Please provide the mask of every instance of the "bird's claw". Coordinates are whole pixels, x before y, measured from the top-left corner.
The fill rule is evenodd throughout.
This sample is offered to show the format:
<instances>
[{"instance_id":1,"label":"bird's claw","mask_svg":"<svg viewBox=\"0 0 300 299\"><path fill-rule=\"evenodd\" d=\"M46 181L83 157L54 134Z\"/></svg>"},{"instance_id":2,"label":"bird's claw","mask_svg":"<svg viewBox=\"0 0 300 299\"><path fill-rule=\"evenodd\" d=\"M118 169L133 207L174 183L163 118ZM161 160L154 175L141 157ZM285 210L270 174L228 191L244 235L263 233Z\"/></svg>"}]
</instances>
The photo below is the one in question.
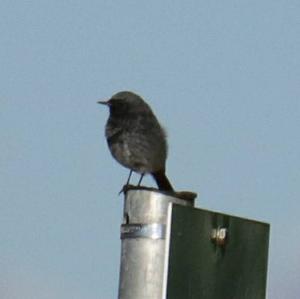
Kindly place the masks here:
<instances>
[{"instance_id":1,"label":"bird's claw","mask_svg":"<svg viewBox=\"0 0 300 299\"><path fill-rule=\"evenodd\" d=\"M130 185L129 184L125 184L119 192L118 195L120 195L122 193L126 194L126 193L130 187Z\"/></svg>"}]
</instances>

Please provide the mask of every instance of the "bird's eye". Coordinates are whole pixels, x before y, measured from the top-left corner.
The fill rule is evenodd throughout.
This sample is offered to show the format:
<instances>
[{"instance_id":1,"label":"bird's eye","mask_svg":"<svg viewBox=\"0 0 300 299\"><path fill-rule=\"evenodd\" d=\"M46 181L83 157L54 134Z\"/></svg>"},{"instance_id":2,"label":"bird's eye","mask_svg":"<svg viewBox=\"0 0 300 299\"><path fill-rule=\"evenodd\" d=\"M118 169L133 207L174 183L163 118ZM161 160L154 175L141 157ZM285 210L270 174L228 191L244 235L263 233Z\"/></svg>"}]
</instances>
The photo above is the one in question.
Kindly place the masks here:
<instances>
[{"instance_id":1,"label":"bird's eye","mask_svg":"<svg viewBox=\"0 0 300 299\"><path fill-rule=\"evenodd\" d=\"M120 98L114 98L112 101L111 105L118 108L119 109L123 109L121 110L127 109L128 105L128 104L124 99Z\"/></svg>"},{"instance_id":2,"label":"bird's eye","mask_svg":"<svg viewBox=\"0 0 300 299\"><path fill-rule=\"evenodd\" d=\"M113 103L118 104L123 102L123 99L121 98L113 98L111 99L110 100L110 101L113 105Z\"/></svg>"}]
</instances>

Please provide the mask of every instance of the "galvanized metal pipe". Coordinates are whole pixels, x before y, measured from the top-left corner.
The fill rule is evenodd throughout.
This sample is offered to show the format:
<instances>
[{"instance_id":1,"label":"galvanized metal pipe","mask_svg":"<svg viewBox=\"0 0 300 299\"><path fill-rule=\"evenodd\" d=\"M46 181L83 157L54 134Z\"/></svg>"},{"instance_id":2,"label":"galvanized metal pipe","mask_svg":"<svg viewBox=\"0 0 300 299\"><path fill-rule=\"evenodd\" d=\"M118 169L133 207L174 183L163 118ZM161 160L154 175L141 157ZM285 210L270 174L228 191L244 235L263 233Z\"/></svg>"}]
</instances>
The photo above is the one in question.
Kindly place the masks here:
<instances>
[{"instance_id":1,"label":"galvanized metal pipe","mask_svg":"<svg viewBox=\"0 0 300 299\"><path fill-rule=\"evenodd\" d=\"M166 260L168 256L167 248L166 233L169 230L167 226L168 212L169 208L173 203L188 206L193 206L193 201L189 201L167 195L158 191L143 189L133 189L126 192L124 207L124 219L121 228L121 237L122 241L119 289L119 299L162 299L164 292L164 286L163 282L167 265Z\"/></svg>"}]
</instances>

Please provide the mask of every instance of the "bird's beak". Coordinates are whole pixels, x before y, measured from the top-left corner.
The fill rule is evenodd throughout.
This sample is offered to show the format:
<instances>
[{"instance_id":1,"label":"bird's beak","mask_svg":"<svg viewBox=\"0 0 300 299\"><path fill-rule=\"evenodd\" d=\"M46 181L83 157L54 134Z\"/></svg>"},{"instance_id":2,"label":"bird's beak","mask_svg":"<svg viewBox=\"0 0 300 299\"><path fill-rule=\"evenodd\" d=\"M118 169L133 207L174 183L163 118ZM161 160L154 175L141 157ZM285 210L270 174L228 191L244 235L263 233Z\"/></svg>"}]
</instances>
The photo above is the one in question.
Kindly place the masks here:
<instances>
[{"instance_id":1,"label":"bird's beak","mask_svg":"<svg viewBox=\"0 0 300 299\"><path fill-rule=\"evenodd\" d=\"M97 103L105 105L109 106L107 105L109 105L109 101L97 101Z\"/></svg>"}]
</instances>

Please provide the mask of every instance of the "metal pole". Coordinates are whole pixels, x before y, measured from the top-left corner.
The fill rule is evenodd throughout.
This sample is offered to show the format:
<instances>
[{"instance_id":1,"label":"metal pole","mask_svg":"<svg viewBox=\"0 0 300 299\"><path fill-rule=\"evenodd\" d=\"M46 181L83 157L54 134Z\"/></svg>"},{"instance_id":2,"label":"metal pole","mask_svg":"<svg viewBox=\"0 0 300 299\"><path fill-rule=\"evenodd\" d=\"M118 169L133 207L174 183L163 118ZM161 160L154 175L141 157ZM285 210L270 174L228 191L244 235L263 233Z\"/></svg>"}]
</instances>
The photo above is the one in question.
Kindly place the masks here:
<instances>
[{"instance_id":1,"label":"metal pole","mask_svg":"<svg viewBox=\"0 0 300 299\"><path fill-rule=\"evenodd\" d=\"M169 207L173 203L186 206L194 206L194 200L187 200L171 196L157 190L141 189L131 189L126 192L124 206L124 219L121 228L121 240L122 238L119 290L119 299L162 299L163 293L163 284L166 260L168 254L166 250L166 237L168 213Z\"/></svg>"}]
</instances>

